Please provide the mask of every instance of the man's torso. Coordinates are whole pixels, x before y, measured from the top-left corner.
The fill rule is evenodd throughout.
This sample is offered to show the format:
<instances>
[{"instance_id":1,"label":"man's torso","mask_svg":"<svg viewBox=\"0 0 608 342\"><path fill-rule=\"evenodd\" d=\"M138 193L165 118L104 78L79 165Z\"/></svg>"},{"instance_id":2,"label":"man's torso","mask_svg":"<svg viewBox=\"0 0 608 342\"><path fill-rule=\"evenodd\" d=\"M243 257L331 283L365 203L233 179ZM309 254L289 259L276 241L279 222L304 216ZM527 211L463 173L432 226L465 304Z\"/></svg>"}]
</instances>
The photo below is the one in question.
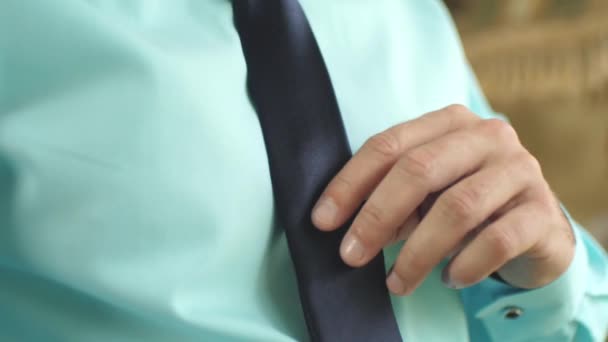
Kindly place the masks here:
<instances>
[{"instance_id":1,"label":"man's torso","mask_svg":"<svg viewBox=\"0 0 608 342\"><path fill-rule=\"evenodd\" d=\"M230 1L60 1L44 4L10 0L0 5L0 293L1 337L25 340L91 341L242 340L284 341L306 338L291 262L281 229L273 223L272 190L261 131L245 90L246 70L238 37L232 25ZM301 0L331 74L352 149L356 150L368 137L384 129L451 103L466 103L466 76L460 48L444 9L435 2L414 0L342 1ZM466 335L466 324L457 292L442 288L437 272L410 298L393 298L393 305L405 337L442 340ZM388 252L387 264L395 257L394 249ZM438 320L447 330L442 333L436 328Z\"/></svg>"}]
</instances>

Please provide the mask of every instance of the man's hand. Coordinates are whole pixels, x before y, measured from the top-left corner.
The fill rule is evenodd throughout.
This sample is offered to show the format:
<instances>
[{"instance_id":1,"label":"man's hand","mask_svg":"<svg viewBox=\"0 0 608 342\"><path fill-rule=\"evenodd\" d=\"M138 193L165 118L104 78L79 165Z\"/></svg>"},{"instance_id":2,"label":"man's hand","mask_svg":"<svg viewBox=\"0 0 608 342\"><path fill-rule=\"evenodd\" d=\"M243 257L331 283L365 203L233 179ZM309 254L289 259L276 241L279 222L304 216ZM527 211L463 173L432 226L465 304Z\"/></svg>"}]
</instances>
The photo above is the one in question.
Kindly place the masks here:
<instances>
[{"instance_id":1,"label":"man's hand","mask_svg":"<svg viewBox=\"0 0 608 342\"><path fill-rule=\"evenodd\" d=\"M451 259L443 274L447 285L454 288L470 286L497 272L508 284L523 288L535 288L548 284L566 271L574 255L574 239L571 227L543 176L538 161L521 145L513 128L499 119L483 120L461 105L454 105L393 127L370 138L328 185L311 214L315 225L324 232L337 229L366 201L343 240L340 252L344 261L354 267L365 265L386 246L400 240L406 241L387 279L387 285L394 294L411 294L435 266L447 257Z\"/></svg>"}]
</instances>

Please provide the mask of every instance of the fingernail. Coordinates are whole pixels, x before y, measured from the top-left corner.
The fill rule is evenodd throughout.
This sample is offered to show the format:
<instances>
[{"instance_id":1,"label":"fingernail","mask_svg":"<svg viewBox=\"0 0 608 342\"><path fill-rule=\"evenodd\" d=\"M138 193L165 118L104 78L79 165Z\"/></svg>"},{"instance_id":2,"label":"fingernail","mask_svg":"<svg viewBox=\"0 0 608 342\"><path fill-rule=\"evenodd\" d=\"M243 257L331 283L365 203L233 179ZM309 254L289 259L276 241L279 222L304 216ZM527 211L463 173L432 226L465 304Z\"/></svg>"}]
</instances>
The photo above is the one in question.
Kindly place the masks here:
<instances>
[{"instance_id":1,"label":"fingernail","mask_svg":"<svg viewBox=\"0 0 608 342\"><path fill-rule=\"evenodd\" d=\"M448 288L459 290L464 288L465 286L465 285L455 281L450 280L450 281L447 282L446 285Z\"/></svg>"},{"instance_id":2,"label":"fingernail","mask_svg":"<svg viewBox=\"0 0 608 342\"><path fill-rule=\"evenodd\" d=\"M350 234L347 235L342 242L340 252L343 259L347 264L354 265L358 265L365 255L365 251L363 246L358 239Z\"/></svg>"},{"instance_id":3,"label":"fingernail","mask_svg":"<svg viewBox=\"0 0 608 342\"><path fill-rule=\"evenodd\" d=\"M312 218L315 225L329 226L333 224L335 220L337 213L337 207L335 203L330 197L325 197L320 199L313 209Z\"/></svg>"},{"instance_id":4,"label":"fingernail","mask_svg":"<svg viewBox=\"0 0 608 342\"><path fill-rule=\"evenodd\" d=\"M406 293L406 289L405 285L403 281L399 276L399 275L394 272L391 272L388 277L386 281L388 289L393 293L396 294L401 295Z\"/></svg>"},{"instance_id":5,"label":"fingernail","mask_svg":"<svg viewBox=\"0 0 608 342\"><path fill-rule=\"evenodd\" d=\"M452 279L448 274L449 273L445 272L442 275L442 280L446 287L453 289L461 289L465 287L464 284L461 283L456 280Z\"/></svg>"}]
</instances>

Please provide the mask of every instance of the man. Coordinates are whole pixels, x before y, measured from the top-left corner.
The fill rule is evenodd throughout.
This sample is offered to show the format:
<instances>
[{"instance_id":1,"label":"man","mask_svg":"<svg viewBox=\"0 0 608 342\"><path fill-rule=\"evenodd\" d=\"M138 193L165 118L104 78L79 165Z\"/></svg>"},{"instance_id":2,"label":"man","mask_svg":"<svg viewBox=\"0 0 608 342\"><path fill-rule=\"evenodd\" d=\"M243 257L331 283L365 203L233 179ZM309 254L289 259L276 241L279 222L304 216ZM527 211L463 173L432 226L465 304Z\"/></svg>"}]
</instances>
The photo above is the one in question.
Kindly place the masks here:
<instances>
[{"instance_id":1,"label":"man","mask_svg":"<svg viewBox=\"0 0 608 342\"><path fill-rule=\"evenodd\" d=\"M97 1L59 0L51 3L10 0L0 3L0 129L1 183L0 248L0 341L287 341L308 339L293 270L282 227L275 225L272 187L265 146L258 119L245 87L247 68L230 1ZM606 333L608 318L608 262L604 251L558 204L533 157L521 146L514 131L490 110L467 64L447 12L439 2L395 0L345 2L304 0L300 1L326 63L354 155L326 187L310 217L319 230L332 231L357 214L341 245L340 254L346 264L360 268L385 248L386 265L391 268L386 280L399 329L405 341L600 341Z\"/></svg>"}]
</instances>

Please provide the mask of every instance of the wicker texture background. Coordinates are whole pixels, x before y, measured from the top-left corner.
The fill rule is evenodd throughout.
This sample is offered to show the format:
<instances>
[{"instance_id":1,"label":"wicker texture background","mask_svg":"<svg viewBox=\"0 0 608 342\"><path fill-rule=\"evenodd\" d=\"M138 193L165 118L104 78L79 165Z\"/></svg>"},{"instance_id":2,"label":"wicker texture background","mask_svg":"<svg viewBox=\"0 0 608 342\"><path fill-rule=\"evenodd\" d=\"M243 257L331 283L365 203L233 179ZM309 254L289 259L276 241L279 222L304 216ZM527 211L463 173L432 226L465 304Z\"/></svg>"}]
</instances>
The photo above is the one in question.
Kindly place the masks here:
<instances>
[{"instance_id":1,"label":"wicker texture background","mask_svg":"<svg viewBox=\"0 0 608 342\"><path fill-rule=\"evenodd\" d=\"M452 0L446 1L452 10L463 39L468 56L493 107L508 116L518 131L523 142L540 160L547 178L555 191L576 218L593 232L608 247L608 18L608 0Z\"/></svg>"}]
</instances>

